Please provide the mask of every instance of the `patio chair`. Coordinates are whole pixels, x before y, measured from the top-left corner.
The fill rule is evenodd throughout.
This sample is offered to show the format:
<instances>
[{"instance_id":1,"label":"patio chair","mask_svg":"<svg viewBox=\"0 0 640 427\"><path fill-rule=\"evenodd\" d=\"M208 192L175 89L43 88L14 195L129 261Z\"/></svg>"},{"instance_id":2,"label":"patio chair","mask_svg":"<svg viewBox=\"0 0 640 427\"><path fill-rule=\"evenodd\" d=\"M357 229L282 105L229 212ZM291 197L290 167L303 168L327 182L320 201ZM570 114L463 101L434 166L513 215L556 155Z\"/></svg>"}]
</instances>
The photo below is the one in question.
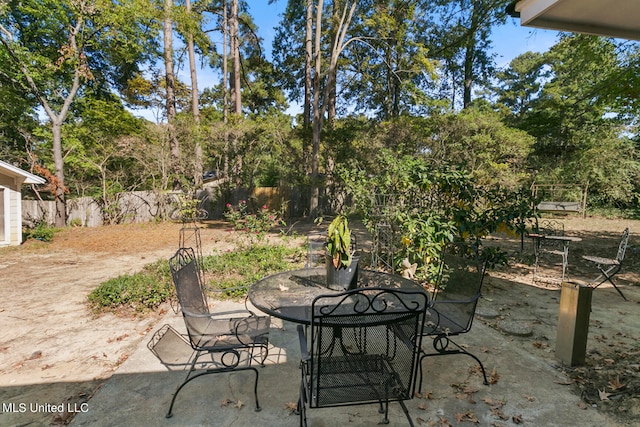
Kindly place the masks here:
<instances>
[{"instance_id":1,"label":"patio chair","mask_svg":"<svg viewBox=\"0 0 640 427\"><path fill-rule=\"evenodd\" d=\"M384 413L384 422L388 423L388 402L399 402L411 426L414 426L404 401L412 398L415 385L415 369L421 341L421 332L428 295L420 291L407 291L376 288L366 288L319 296L314 299L312 305L312 318L308 337L302 324L298 326L302 360L302 377L298 407L301 427L307 425L306 408L320 408L355 405L380 404L380 413Z\"/></svg>"},{"instance_id":2,"label":"patio chair","mask_svg":"<svg viewBox=\"0 0 640 427\"><path fill-rule=\"evenodd\" d=\"M485 385L489 385L484 367L479 358L453 341L452 337L467 333L471 330L477 304L481 294L486 262L479 257L475 251L456 246L451 246L443 254L438 282L432 298L432 305L427 309L423 331L423 336L433 337L432 345L435 352L428 352L422 348L419 364L419 372L418 391L421 392L422 380L422 362L426 357L463 354L472 357L479 364L483 377Z\"/></svg>"},{"instance_id":3,"label":"patio chair","mask_svg":"<svg viewBox=\"0 0 640 427\"><path fill-rule=\"evenodd\" d=\"M268 343L270 320L269 316L256 316L242 310L230 312L210 313L200 277L200 270L197 266L193 248L180 248L169 262L171 272L187 332L189 343L195 352L187 376L177 388L172 398L166 418L171 418L174 404L179 392L191 381L203 375L235 371L250 370L255 372L254 393L256 411L260 410L257 392L259 375L257 369L250 364L256 359L263 366L268 353ZM201 356L208 356L201 361Z\"/></svg>"},{"instance_id":4,"label":"patio chair","mask_svg":"<svg viewBox=\"0 0 640 427\"><path fill-rule=\"evenodd\" d=\"M628 300L612 279L617 273L621 270L627 247L630 234L629 228L626 228L623 233L618 247L618 251L615 258L606 258L586 255L581 258L594 263L600 274L588 284L595 289L606 281L610 282L623 299Z\"/></svg>"},{"instance_id":5,"label":"patio chair","mask_svg":"<svg viewBox=\"0 0 640 427\"><path fill-rule=\"evenodd\" d=\"M562 263L562 270L561 281L564 282L568 263L568 246L564 241L539 238L533 239L535 260L533 276L533 282L536 282L540 259L544 254L548 254L561 257ZM542 220L537 226L534 233L547 236L564 236L564 224L556 220Z\"/></svg>"}]
</instances>

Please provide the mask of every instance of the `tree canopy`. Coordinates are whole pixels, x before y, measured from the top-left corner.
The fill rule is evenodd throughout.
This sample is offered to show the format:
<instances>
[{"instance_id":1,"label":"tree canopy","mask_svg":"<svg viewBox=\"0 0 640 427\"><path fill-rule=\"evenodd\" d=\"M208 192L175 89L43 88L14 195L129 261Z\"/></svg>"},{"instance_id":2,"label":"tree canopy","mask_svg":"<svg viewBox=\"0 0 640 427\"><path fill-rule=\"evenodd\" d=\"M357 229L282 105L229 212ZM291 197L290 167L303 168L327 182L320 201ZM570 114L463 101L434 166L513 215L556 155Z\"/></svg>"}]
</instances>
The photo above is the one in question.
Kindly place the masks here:
<instances>
[{"instance_id":1,"label":"tree canopy","mask_svg":"<svg viewBox=\"0 0 640 427\"><path fill-rule=\"evenodd\" d=\"M555 45L545 52L526 52L499 68L491 51L494 28L506 20L503 0L288 0L276 30L270 58L251 13L251 3L239 0L202 1L126 0L0 0L0 157L29 170L36 164L53 172L51 199L59 201L59 220L64 224L65 198L88 195L98 198L106 212L118 191L137 189L165 191L178 186L187 191L201 189L203 170L217 176L218 198L231 198L263 185L288 187L301 197L297 213L338 211L344 203L344 168L367 175L380 174L379 153L386 152L386 158L414 158L454 167L485 191L495 187L519 192L534 183L589 183L589 205L637 209L640 202L639 115L640 101L640 45L636 42L576 34L560 34ZM140 109L153 110L156 120L135 118ZM303 113L293 118L287 114L291 105L300 105Z\"/></svg>"}]
</instances>

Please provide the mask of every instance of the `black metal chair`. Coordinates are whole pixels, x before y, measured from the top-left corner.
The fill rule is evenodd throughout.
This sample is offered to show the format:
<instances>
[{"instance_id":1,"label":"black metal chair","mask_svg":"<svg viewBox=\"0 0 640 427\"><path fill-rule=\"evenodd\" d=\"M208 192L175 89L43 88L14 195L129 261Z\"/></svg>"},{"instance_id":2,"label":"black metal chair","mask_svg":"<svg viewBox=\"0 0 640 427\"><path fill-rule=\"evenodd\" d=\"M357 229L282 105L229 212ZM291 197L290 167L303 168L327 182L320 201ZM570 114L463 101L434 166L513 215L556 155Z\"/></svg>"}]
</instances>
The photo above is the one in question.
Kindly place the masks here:
<instances>
[{"instance_id":1,"label":"black metal chair","mask_svg":"<svg viewBox=\"0 0 640 427\"><path fill-rule=\"evenodd\" d=\"M185 379L178 387L173 395L166 418L171 417L176 398L184 386L194 379L204 375L234 371L251 370L255 372L254 392L256 411L260 410L257 392L259 375L257 369L251 365L253 360L259 360L260 365L263 365L268 353L268 343L270 320L269 316L257 316L241 310L232 312L210 313L193 248L180 248L169 262L171 272L187 332L189 343L195 352L189 371ZM205 360L200 361L202 356L207 356Z\"/></svg>"},{"instance_id":2,"label":"black metal chair","mask_svg":"<svg viewBox=\"0 0 640 427\"><path fill-rule=\"evenodd\" d=\"M540 259L543 254L548 254L560 256L562 260L562 271L561 282L565 280L566 271L568 266L568 246L563 241L557 240L539 238L533 240L535 261L533 277L533 281L536 281ZM552 220L542 220L534 231L535 233L547 236L564 236L564 225L560 221Z\"/></svg>"},{"instance_id":3,"label":"black metal chair","mask_svg":"<svg viewBox=\"0 0 640 427\"><path fill-rule=\"evenodd\" d=\"M403 401L412 398L415 386L415 369L420 348L425 309L428 303L428 294L420 291L413 292L376 288L365 288L316 297L312 304L312 319L308 338L303 325L298 326L302 358L302 377L298 407L301 426L307 426L306 409L379 403L380 412L384 414L384 422L388 423L388 402L399 401L410 425L414 425Z\"/></svg>"},{"instance_id":4,"label":"black metal chair","mask_svg":"<svg viewBox=\"0 0 640 427\"><path fill-rule=\"evenodd\" d=\"M595 264L600 274L589 283L594 289L598 287L606 281L609 281L625 301L627 299L622 292L613 281L612 278L615 275L621 270L627 247L630 234L629 228L626 228L623 233L618 247L618 251L615 258L606 258L594 256L582 256L582 258Z\"/></svg>"},{"instance_id":5,"label":"black metal chair","mask_svg":"<svg viewBox=\"0 0 640 427\"><path fill-rule=\"evenodd\" d=\"M422 380L422 362L426 357L463 354L471 357L476 360L481 369L485 385L489 384L484 366L479 358L455 342L450 338L469 332L471 329L478 300L481 294L486 264L471 248L452 246L443 253L440 276L432 300L432 305L427 309L423 331L423 336L428 336L434 338L432 344L435 352L428 352L422 349L419 364L419 372L418 391L421 392Z\"/></svg>"}]
</instances>

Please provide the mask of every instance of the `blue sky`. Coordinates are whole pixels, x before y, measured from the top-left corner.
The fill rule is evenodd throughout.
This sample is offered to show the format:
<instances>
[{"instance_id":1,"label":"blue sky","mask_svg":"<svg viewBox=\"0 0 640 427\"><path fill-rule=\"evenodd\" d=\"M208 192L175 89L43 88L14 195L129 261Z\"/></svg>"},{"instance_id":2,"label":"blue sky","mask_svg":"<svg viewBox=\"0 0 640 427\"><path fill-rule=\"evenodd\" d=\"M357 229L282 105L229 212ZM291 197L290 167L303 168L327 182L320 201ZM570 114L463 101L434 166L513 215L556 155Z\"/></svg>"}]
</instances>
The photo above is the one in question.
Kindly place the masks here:
<instances>
[{"instance_id":1,"label":"blue sky","mask_svg":"<svg viewBox=\"0 0 640 427\"><path fill-rule=\"evenodd\" d=\"M522 53L529 51L543 52L549 49L556 41L558 33L557 31L521 27L518 19L509 17L506 24L494 30L493 39L494 51L498 56L496 60L499 67L508 64L510 60ZM286 7L287 0L278 0L273 4L269 5L267 0L248 0L250 12L259 28L259 34L265 40L264 50L270 54L272 41L275 33L273 27L277 26L281 15Z\"/></svg>"},{"instance_id":2,"label":"blue sky","mask_svg":"<svg viewBox=\"0 0 640 427\"><path fill-rule=\"evenodd\" d=\"M520 26L518 19L508 18L507 23L493 30L493 50L496 55L496 63L498 67L504 67L515 57L527 51L544 52L557 42L558 31L528 28ZM274 27L278 25L282 14L286 8L287 0L278 0L269 6L268 0L248 0L250 11L258 28L258 35L263 38L263 48L267 57L271 57L272 44L275 33ZM199 90L214 86L219 80L219 72L206 68L200 70L198 74ZM185 64L178 72L179 78L188 84L189 80L188 71ZM290 109L289 113L294 115L297 111L295 106ZM149 120L154 119L144 114Z\"/></svg>"}]
</instances>

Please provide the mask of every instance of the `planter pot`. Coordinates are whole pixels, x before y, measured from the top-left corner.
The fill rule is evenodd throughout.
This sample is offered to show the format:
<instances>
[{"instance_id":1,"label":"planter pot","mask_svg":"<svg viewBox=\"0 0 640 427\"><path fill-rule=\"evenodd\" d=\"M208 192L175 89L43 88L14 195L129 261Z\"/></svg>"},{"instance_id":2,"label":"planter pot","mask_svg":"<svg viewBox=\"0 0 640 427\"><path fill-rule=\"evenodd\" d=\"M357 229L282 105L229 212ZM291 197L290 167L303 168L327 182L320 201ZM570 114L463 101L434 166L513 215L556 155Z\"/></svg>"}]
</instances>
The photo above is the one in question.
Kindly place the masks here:
<instances>
[{"instance_id":1,"label":"planter pot","mask_svg":"<svg viewBox=\"0 0 640 427\"><path fill-rule=\"evenodd\" d=\"M327 287L333 290L343 291L357 288L358 268L359 256L353 256L352 261L349 267L337 269L333 265L331 256L326 253L326 279Z\"/></svg>"}]
</instances>

